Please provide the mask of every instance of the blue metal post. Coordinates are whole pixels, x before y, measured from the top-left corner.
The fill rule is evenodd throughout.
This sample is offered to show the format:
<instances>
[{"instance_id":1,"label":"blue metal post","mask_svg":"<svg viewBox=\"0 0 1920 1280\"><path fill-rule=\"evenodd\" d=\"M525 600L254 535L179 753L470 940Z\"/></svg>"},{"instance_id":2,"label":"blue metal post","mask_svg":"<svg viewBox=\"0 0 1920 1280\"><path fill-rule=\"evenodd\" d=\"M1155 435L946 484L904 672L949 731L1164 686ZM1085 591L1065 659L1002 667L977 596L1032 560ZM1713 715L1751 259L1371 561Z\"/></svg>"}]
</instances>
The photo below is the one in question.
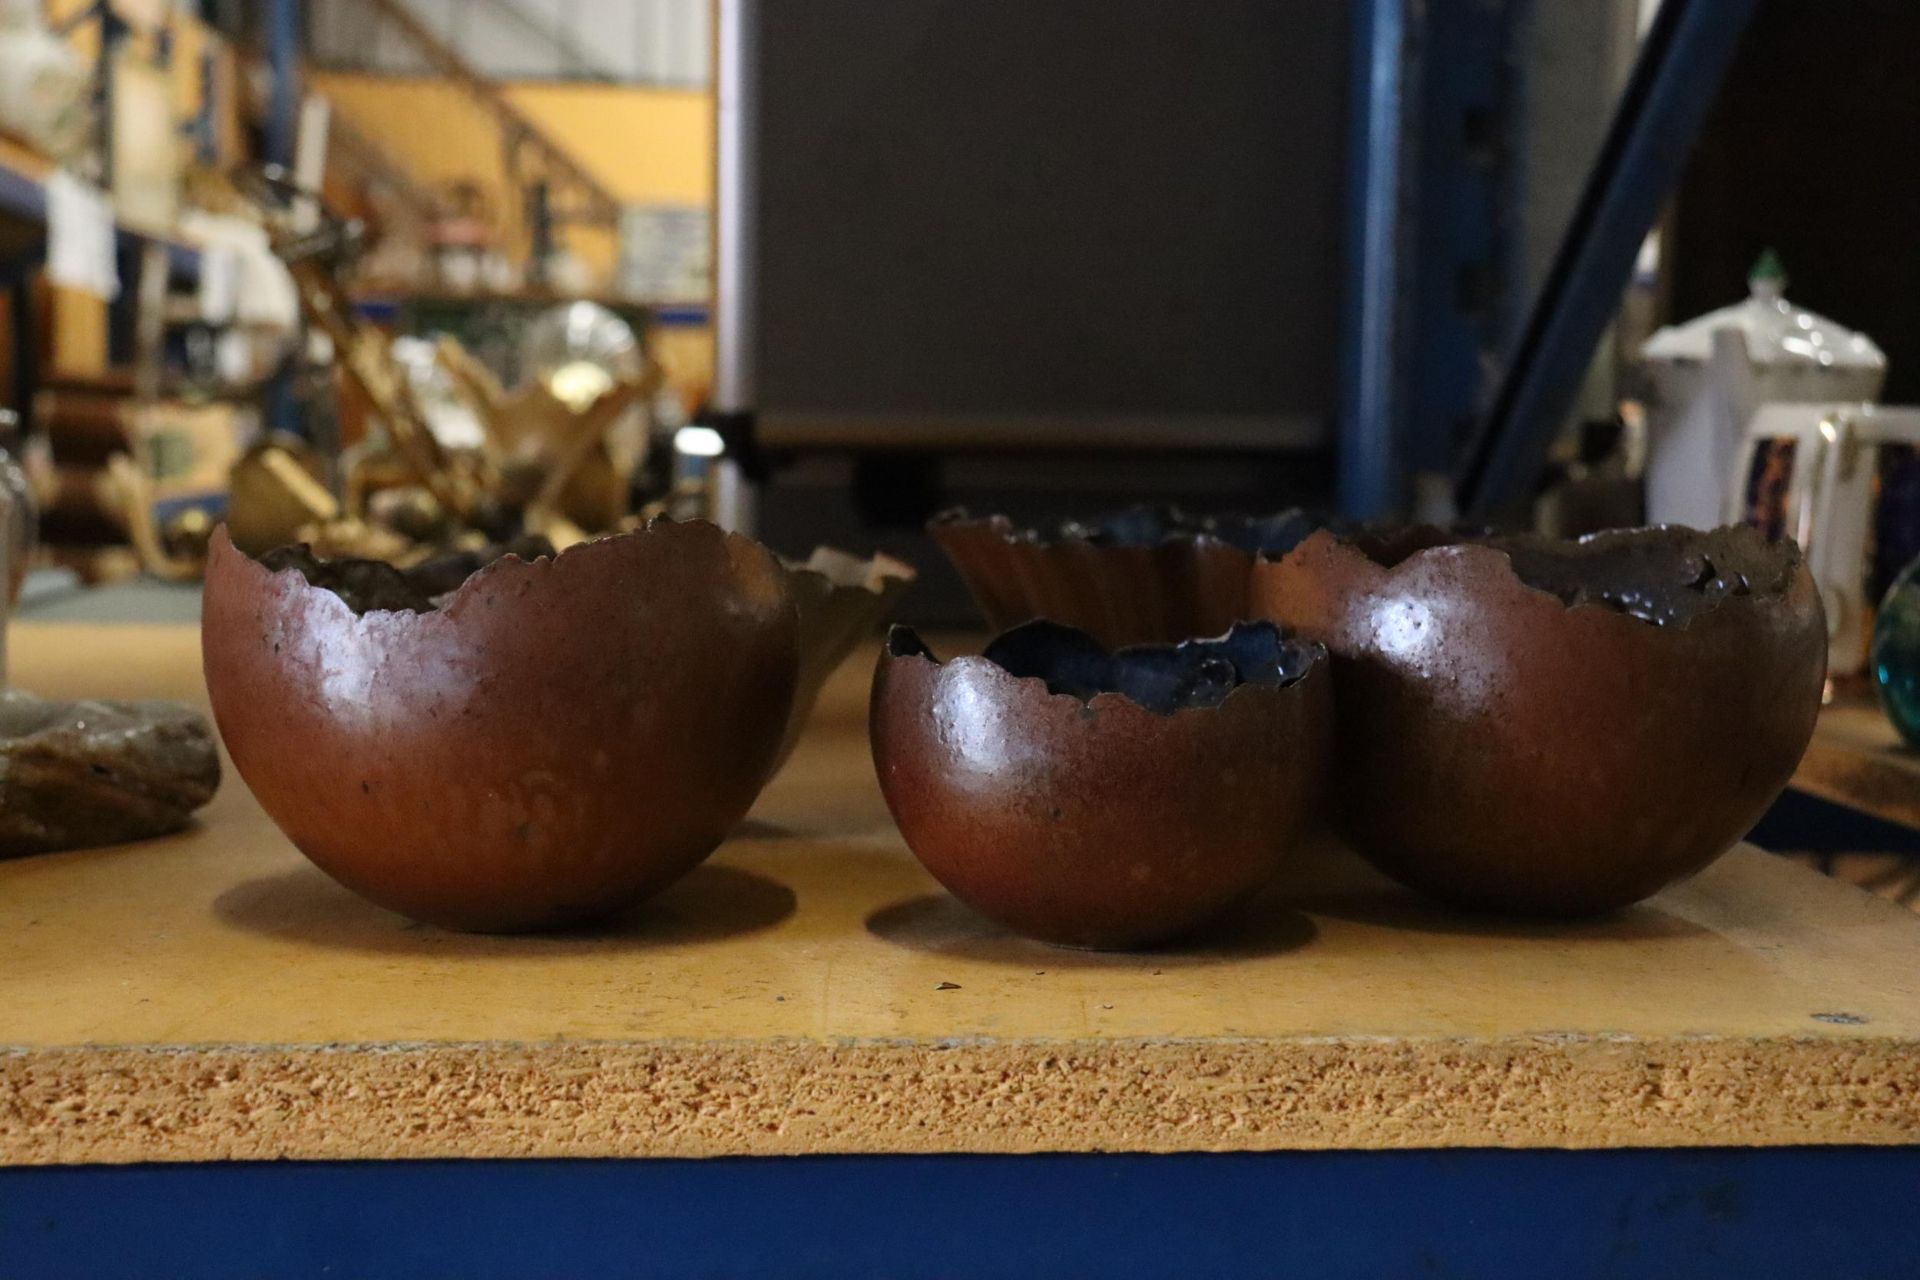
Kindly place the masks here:
<instances>
[{"instance_id":1,"label":"blue metal post","mask_svg":"<svg viewBox=\"0 0 1920 1280\"><path fill-rule=\"evenodd\" d=\"M266 129L266 160L290 170L294 164L300 97L298 74L299 0L262 0L272 85ZM293 387L291 364L276 374L266 391L266 416L274 430L300 433L302 415Z\"/></svg>"},{"instance_id":2,"label":"blue metal post","mask_svg":"<svg viewBox=\"0 0 1920 1280\"><path fill-rule=\"evenodd\" d=\"M1407 305L1402 332L1400 454L1412 475L1451 478L1459 443L1484 413L1492 389L1489 371L1515 338L1522 309L1514 305L1519 265L1509 246L1526 212L1519 207L1520 105L1515 86L1517 51L1528 5L1522 0L1425 0L1416 55L1408 57L1408 113L1404 147L1408 192L1402 203L1404 224L1417 230L1406 238L1417 247L1402 267Z\"/></svg>"},{"instance_id":3,"label":"blue metal post","mask_svg":"<svg viewBox=\"0 0 1920 1280\"><path fill-rule=\"evenodd\" d=\"M202 52L198 69L200 89L200 107L191 125L191 135L194 139L196 160L202 165L211 167L219 161L217 122L219 117L220 97L220 78L218 74L218 62L211 48Z\"/></svg>"},{"instance_id":4,"label":"blue metal post","mask_svg":"<svg viewBox=\"0 0 1920 1280\"><path fill-rule=\"evenodd\" d=\"M114 185L114 144L113 129L117 55L130 32L127 24L110 4L102 2L88 9L98 17L98 38L95 57L95 107L101 122L100 167L100 186L110 192Z\"/></svg>"},{"instance_id":5,"label":"blue metal post","mask_svg":"<svg viewBox=\"0 0 1920 1280\"><path fill-rule=\"evenodd\" d=\"M298 72L299 0L262 0L272 87L266 131L267 160L289 168L293 164L300 99Z\"/></svg>"},{"instance_id":6,"label":"blue metal post","mask_svg":"<svg viewBox=\"0 0 1920 1280\"><path fill-rule=\"evenodd\" d=\"M1398 445L1397 343L1400 311L1399 224L1407 20L1406 0L1367 0L1354 7L1354 84L1349 135L1348 266L1343 332L1338 456L1340 508L1348 517L1369 518L1387 514L1402 505L1402 477Z\"/></svg>"},{"instance_id":7,"label":"blue metal post","mask_svg":"<svg viewBox=\"0 0 1920 1280\"><path fill-rule=\"evenodd\" d=\"M1616 312L1636 253L1678 177L1726 73L1757 0L1665 0L1643 42L1639 58L1491 412L1465 458L1455 486L1459 507L1472 518L1485 518L1530 492L1603 331Z\"/></svg>"}]
</instances>

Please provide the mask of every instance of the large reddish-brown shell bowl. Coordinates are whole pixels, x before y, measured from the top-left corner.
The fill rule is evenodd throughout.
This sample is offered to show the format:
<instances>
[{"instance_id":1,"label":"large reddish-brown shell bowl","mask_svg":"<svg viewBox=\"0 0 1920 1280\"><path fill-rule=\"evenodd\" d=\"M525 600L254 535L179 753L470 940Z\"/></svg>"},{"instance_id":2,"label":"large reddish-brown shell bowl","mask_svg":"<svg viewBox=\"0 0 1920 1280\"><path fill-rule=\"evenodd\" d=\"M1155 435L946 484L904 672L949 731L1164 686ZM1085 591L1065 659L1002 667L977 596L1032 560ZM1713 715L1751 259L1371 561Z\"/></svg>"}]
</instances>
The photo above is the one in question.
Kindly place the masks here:
<instances>
[{"instance_id":1,"label":"large reddish-brown shell bowl","mask_svg":"<svg viewBox=\"0 0 1920 1280\"><path fill-rule=\"evenodd\" d=\"M497 559L426 610L354 607L324 584L339 566L269 569L216 533L207 576L203 626L204 667L216 720L236 767L269 815L315 864L353 891L413 918L473 931L518 931L557 927L608 913L660 890L701 862L748 809L773 765L794 691L797 623L783 569L760 545L705 524L657 522L645 530L578 546L553 559Z\"/></svg>"},{"instance_id":2,"label":"large reddish-brown shell bowl","mask_svg":"<svg viewBox=\"0 0 1920 1280\"><path fill-rule=\"evenodd\" d=\"M1277 554L1292 548L1315 526L1301 511L1287 511L1264 517L1195 517L1177 511L1138 508L1089 522L1066 521L1049 528L1020 528L1003 515L975 517L958 508L935 517L927 528L958 571L993 630L1001 631L1037 617L1082 629L1108 647L1166 643L1219 634L1249 616L1248 574L1257 552Z\"/></svg>"},{"instance_id":3,"label":"large reddish-brown shell bowl","mask_svg":"<svg viewBox=\"0 0 1920 1280\"><path fill-rule=\"evenodd\" d=\"M1786 784L1811 736L1825 678L1826 633L1817 591L1797 549L1741 527L1704 532L1670 527L1605 533L1573 543L1527 537L1453 539L1432 529L1350 541L1319 532L1283 558L1256 566L1252 593L1262 613L1326 644L1333 655L1336 692L1335 812L1345 833L1378 867L1419 891L1472 908L1547 915L1586 915L1628 905L1707 865L1748 831Z\"/></svg>"},{"instance_id":4,"label":"large reddish-brown shell bowl","mask_svg":"<svg viewBox=\"0 0 1920 1280\"><path fill-rule=\"evenodd\" d=\"M1321 647L1285 639L1269 624L1246 624L1217 640L1108 653L1082 631L1037 621L1000 636L983 655L939 662L909 629L894 627L878 665L871 707L871 744L883 793L908 846L938 881L972 908L1025 936L1073 947L1115 949L1155 944L1192 932L1271 879L1316 810L1329 731L1329 680Z\"/></svg>"}]
</instances>

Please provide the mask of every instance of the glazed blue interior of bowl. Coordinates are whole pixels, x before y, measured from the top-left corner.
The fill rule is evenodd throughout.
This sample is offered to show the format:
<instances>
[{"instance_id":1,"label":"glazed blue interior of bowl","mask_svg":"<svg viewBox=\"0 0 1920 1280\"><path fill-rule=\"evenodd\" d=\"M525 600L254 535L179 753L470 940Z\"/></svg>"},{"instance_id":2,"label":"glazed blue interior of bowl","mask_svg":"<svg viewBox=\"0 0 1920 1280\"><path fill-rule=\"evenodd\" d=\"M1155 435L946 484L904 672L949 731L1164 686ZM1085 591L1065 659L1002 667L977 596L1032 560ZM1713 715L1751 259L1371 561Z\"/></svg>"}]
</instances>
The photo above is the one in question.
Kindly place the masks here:
<instances>
[{"instance_id":1,"label":"glazed blue interior of bowl","mask_svg":"<svg viewBox=\"0 0 1920 1280\"><path fill-rule=\"evenodd\" d=\"M1789 587L1800 555L1793 541L1770 542L1757 530L1737 525L1706 532L1670 526L1601 532L1569 544L1522 536L1496 541L1513 562L1515 574L1530 586L1556 594L1567 604L1597 603L1655 625L1685 625L1694 617L1729 597L1783 594Z\"/></svg>"},{"instance_id":2,"label":"glazed blue interior of bowl","mask_svg":"<svg viewBox=\"0 0 1920 1280\"><path fill-rule=\"evenodd\" d=\"M1050 692L1088 700L1102 693L1117 693L1157 714L1217 706L1241 684L1281 688L1300 679L1326 655L1322 646L1290 637L1270 622L1242 622L1221 637L1185 641L1175 645L1147 645L1108 651L1084 631L1044 619L1014 627L992 641L981 656L1016 677L1042 679ZM894 627L889 635L888 652L894 656L934 656L908 627Z\"/></svg>"},{"instance_id":3,"label":"glazed blue interior of bowl","mask_svg":"<svg viewBox=\"0 0 1920 1280\"><path fill-rule=\"evenodd\" d=\"M1672 526L1606 530L1569 541L1532 534L1494 535L1417 526L1362 536L1353 543L1378 563L1390 567L1418 552L1459 543L1486 545L1506 553L1516 577L1529 586L1556 596L1569 606L1599 605L1654 625L1685 625L1698 614L1731 597L1779 595L1788 589L1800 560L1799 548L1789 538L1774 542L1748 526L1728 526L1708 531Z\"/></svg>"}]
</instances>

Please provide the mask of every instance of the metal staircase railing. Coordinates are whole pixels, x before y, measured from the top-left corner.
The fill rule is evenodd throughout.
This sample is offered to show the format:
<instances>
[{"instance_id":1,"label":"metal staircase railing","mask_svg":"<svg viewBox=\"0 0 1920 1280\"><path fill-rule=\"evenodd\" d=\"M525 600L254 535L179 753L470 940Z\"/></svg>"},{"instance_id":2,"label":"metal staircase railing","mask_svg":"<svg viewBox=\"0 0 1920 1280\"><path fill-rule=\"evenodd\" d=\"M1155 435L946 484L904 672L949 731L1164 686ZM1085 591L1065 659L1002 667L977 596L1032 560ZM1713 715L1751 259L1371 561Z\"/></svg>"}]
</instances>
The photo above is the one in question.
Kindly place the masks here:
<instances>
[{"instance_id":1,"label":"metal staircase railing","mask_svg":"<svg viewBox=\"0 0 1920 1280\"><path fill-rule=\"evenodd\" d=\"M454 83L494 119L501 132L509 174L525 189L544 183L551 195L551 220L609 227L618 224L621 202L571 154L507 99L497 84L474 68L462 55L425 24L400 0L364 0L387 26L405 40L433 72Z\"/></svg>"},{"instance_id":2,"label":"metal staircase railing","mask_svg":"<svg viewBox=\"0 0 1920 1280\"><path fill-rule=\"evenodd\" d=\"M472 9L482 9L536 41L551 55L557 73L561 78L592 81L616 82L624 78L602 59L581 45L564 28L536 16L515 0L467 0ZM471 21L473 16L470 12L465 20Z\"/></svg>"},{"instance_id":3,"label":"metal staircase railing","mask_svg":"<svg viewBox=\"0 0 1920 1280\"><path fill-rule=\"evenodd\" d=\"M329 122L329 141L334 150L354 171L383 185L393 192L417 215L427 219L436 212L437 204L432 194L420 185L408 169L361 130L336 111Z\"/></svg>"}]
</instances>

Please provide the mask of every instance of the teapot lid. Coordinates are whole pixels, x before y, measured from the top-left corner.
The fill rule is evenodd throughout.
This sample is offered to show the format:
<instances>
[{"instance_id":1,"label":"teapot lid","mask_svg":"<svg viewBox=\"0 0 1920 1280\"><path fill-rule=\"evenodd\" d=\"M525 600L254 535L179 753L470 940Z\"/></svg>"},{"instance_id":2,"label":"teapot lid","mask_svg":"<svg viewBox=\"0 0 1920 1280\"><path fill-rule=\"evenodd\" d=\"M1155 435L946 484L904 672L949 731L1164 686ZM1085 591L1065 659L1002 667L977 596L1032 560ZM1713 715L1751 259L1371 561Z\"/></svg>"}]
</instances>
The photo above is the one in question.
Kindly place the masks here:
<instances>
[{"instance_id":1,"label":"teapot lid","mask_svg":"<svg viewBox=\"0 0 1920 1280\"><path fill-rule=\"evenodd\" d=\"M1713 311L1686 322L1661 328L1641 348L1642 359L1671 362L1688 361L1705 362L1711 358L1714 333L1728 328L1742 331L1750 359L1756 364L1809 364L1846 369L1885 368L1885 355L1872 340L1825 317L1793 306L1782 296L1787 277L1777 255L1770 248L1762 254L1748 275L1749 297L1742 302Z\"/></svg>"}]
</instances>

